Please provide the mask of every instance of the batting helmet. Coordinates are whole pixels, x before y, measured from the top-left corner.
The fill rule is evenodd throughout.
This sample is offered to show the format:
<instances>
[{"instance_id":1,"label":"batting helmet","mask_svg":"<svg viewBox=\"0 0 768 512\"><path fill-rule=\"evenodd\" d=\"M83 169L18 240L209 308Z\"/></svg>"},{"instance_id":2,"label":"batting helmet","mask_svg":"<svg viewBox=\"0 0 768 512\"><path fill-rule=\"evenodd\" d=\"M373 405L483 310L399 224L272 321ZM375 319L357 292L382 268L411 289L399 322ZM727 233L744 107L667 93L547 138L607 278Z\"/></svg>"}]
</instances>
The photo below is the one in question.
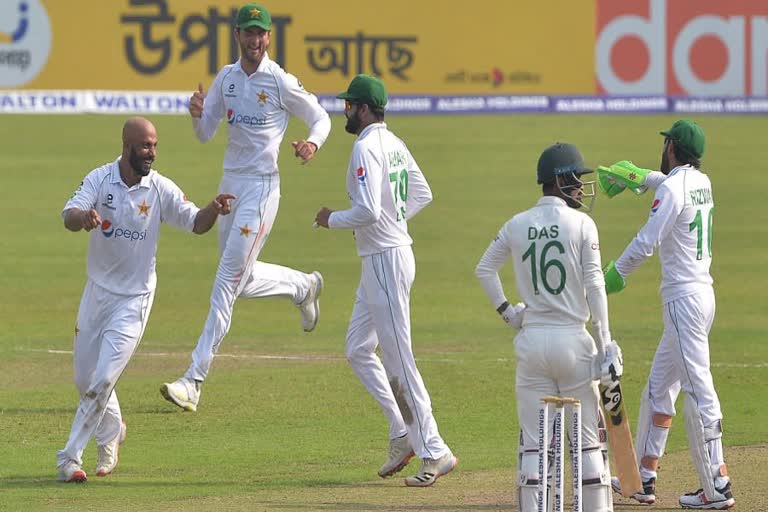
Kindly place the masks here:
<instances>
[{"instance_id":1,"label":"batting helmet","mask_svg":"<svg viewBox=\"0 0 768 512\"><path fill-rule=\"evenodd\" d=\"M576 146L566 143L556 143L545 150L541 155L538 161L537 172L538 184L554 183L556 176L563 176L571 174L577 176L593 172L585 166L582 155Z\"/></svg>"},{"instance_id":2,"label":"batting helmet","mask_svg":"<svg viewBox=\"0 0 768 512\"><path fill-rule=\"evenodd\" d=\"M582 155L578 149L573 145L565 143L556 143L545 150L539 158L537 170L538 183L554 185L557 190L558 195L566 201L567 205L573 208L582 208L586 211L591 211L595 196L594 181L581 181L580 176L594 172L585 166Z\"/></svg>"}]
</instances>

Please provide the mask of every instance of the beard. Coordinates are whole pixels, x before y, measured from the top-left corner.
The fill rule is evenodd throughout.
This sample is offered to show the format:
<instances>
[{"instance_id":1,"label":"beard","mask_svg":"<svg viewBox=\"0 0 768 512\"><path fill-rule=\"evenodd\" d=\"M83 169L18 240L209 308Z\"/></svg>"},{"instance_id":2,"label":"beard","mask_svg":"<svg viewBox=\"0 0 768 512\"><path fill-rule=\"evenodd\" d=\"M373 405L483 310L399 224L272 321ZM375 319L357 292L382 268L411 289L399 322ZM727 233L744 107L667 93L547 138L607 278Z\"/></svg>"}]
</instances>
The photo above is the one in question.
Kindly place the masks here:
<instances>
[{"instance_id":1,"label":"beard","mask_svg":"<svg viewBox=\"0 0 768 512\"><path fill-rule=\"evenodd\" d=\"M665 149L662 155L660 170L664 175L668 175L670 171L670 167L668 155L666 150L666 146L665 145Z\"/></svg>"},{"instance_id":2,"label":"beard","mask_svg":"<svg viewBox=\"0 0 768 512\"><path fill-rule=\"evenodd\" d=\"M352 118L347 115L347 121L345 127L345 131L351 134L355 134L359 133L359 130L361 125L361 121L359 117L357 110Z\"/></svg>"},{"instance_id":3,"label":"beard","mask_svg":"<svg viewBox=\"0 0 768 512\"><path fill-rule=\"evenodd\" d=\"M251 54L251 52L246 46L241 46L241 58L250 64L256 65L260 64L261 58L263 56L263 52L258 52L255 56Z\"/></svg>"},{"instance_id":4,"label":"beard","mask_svg":"<svg viewBox=\"0 0 768 512\"><path fill-rule=\"evenodd\" d=\"M570 208L577 209L581 208L582 204L581 199L581 194L576 194L576 198L573 197L573 193L574 189L570 187L565 189L567 190L559 189L560 197L562 197Z\"/></svg>"},{"instance_id":5,"label":"beard","mask_svg":"<svg viewBox=\"0 0 768 512\"><path fill-rule=\"evenodd\" d=\"M151 170L151 166L154 161L154 158L150 158L146 159L142 158L137 154L136 150L132 147L130 151L129 158L129 162L130 166L137 175L142 176L147 176Z\"/></svg>"},{"instance_id":6,"label":"beard","mask_svg":"<svg viewBox=\"0 0 768 512\"><path fill-rule=\"evenodd\" d=\"M256 50L255 55L252 54L254 50L250 50L247 44L239 41L241 59L249 64L254 66L258 66L261 62L268 48L268 43L263 46L259 46L258 50Z\"/></svg>"}]
</instances>

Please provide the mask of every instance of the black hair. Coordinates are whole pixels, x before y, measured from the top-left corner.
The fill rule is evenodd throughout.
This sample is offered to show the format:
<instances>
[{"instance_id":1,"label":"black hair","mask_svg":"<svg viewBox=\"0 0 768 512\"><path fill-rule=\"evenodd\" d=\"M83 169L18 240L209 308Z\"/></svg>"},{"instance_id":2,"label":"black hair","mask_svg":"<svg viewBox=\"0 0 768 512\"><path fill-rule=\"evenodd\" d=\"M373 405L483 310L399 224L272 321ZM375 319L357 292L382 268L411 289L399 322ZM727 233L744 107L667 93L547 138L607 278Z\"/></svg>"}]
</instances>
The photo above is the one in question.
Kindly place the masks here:
<instances>
[{"instance_id":1,"label":"black hair","mask_svg":"<svg viewBox=\"0 0 768 512\"><path fill-rule=\"evenodd\" d=\"M697 169L699 169L701 165L701 159L692 155L677 145L674 140L672 140L673 146L673 153L677 161L682 165L689 165Z\"/></svg>"},{"instance_id":2,"label":"black hair","mask_svg":"<svg viewBox=\"0 0 768 512\"><path fill-rule=\"evenodd\" d=\"M385 115L385 111L383 107L376 107L369 104L368 105L369 109L378 122L380 122L384 120Z\"/></svg>"}]
</instances>

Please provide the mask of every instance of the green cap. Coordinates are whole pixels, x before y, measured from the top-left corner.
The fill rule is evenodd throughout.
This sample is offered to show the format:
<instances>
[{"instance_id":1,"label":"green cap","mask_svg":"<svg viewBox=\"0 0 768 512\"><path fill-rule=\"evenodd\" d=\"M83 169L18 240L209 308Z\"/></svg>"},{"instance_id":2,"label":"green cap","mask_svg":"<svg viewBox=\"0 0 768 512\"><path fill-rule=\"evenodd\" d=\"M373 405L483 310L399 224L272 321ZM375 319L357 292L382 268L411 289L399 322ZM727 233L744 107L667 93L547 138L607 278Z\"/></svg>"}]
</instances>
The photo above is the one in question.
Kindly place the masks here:
<instances>
[{"instance_id":1,"label":"green cap","mask_svg":"<svg viewBox=\"0 0 768 512\"><path fill-rule=\"evenodd\" d=\"M682 119L675 122L671 128L667 131L661 131L660 134L668 138L674 142L676 146L688 154L698 159L703 156L705 148L705 136L703 131L699 125L692 120Z\"/></svg>"},{"instance_id":2,"label":"green cap","mask_svg":"<svg viewBox=\"0 0 768 512\"><path fill-rule=\"evenodd\" d=\"M271 30L271 16L267 9L260 5L253 3L248 3L241 8L238 12L236 20L236 26L241 29L246 29L255 26L257 26L267 31Z\"/></svg>"},{"instance_id":3,"label":"green cap","mask_svg":"<svg viewBox=\"0 0 768 512\"><path fill-rule=\"evenodd\" d=\"M372 107L379 108L384 108L388 100L384 84L380 79L366 74L358 74L351 82L346 92L343 92L336 96L337 98L347 100L353 103L366 104Z\"/></svg>"}]
</instances>

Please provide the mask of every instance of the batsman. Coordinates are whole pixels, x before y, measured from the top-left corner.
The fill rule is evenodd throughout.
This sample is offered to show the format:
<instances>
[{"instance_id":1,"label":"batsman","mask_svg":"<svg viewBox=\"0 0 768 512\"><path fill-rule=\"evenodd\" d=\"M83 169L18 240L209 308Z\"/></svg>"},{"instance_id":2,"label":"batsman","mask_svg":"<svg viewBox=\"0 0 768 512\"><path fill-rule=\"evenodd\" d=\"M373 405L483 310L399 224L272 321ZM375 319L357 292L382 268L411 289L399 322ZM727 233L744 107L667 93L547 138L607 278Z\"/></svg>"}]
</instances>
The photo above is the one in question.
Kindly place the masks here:
<instances>
[{"instance_id":1,"label":"batsman","mask_svg":"<svg viewBox=\"0 0 768 512\"><path fill-rule=\"evenodd\" d=\"M509 326L519 331L515 339L517 412L521 431L518 461L517 495L519 510L529 512L537 510L540 471L538 465L538 409L540 399L547 395L571 396L582 403L582 489L583 511L610 512L613 508L607 457L603 452L599 432L600 411L596 375L608 389L617 386L623 372L621 353L618 345L611 338L597 226L590 216L576 210L582 208L588 211L594 198L594 181L582 181L584 175L594 172L585 166L581 152L572 144L558 143L544 150L538 161L537 176L543 195L533 207L515 216L504 224L477 265L476 274L495 309ZM523 302L511 306L505 296L498 272L510 258L513 263L517 291ZM584 327L591 316L592 336Z\"/></svg>"},{"instance_id":2,"label":"batsman","mask_svg":"<svg viewBox=\"0 0 768 512\"><path fill-rule=\"evenodd\" d=\"M726 510L735 505L723 453L722 438L722 412L710 369L708 336L715 316L715 298L711 274L714 201L710 179L699 169L705 148L705 135L700 126L691 120L680 119L669 130L660 132L664 137L660 172L643 169L625 160L608 167L597 167L598 187L611 198L627 188L639 194L650 188L656 189L648 220L618 259L607 264L604 270L607 293L615 293L626 287L625 279L649 257L658 250L662 269L663 333L655 354L647 383L642 395L635 444L644 489L632 496L638 503L654 504L658 468L675 412L675 402L681 390L684 395L684 416L691 454L700 479L701 488L680 497L679 504L686 509ZM614 480L613 489L620 492L620 484Z\"/></svg>"}]
</instances>

